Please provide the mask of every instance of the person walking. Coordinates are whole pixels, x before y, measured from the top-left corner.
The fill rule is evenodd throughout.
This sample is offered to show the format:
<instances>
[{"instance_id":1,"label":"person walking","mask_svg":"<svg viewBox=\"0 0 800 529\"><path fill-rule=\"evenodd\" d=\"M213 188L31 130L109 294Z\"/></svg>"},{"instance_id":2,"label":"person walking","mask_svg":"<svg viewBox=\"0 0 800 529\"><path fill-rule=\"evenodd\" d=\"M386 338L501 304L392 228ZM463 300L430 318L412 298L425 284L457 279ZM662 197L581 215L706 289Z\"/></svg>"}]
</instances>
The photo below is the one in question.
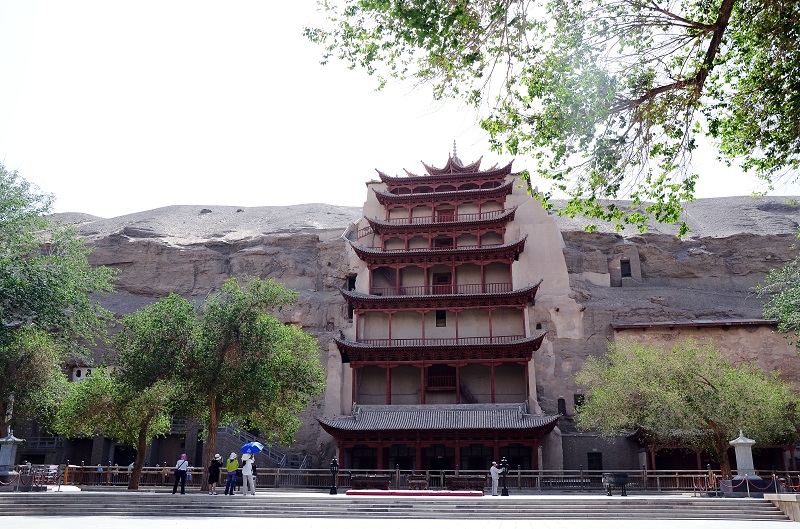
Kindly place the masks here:
<instances>
[{"instance_id":1,"label":"person walking","mask_svg":"<svg viewBox=\"0 0 800 529\"><path fill-rule=\"evenodd\" d=\"M239 467L237 456L235 452L231 452L230 456L226 463L227 478L225 490L224 495L234 495L235 488L236 484L236 474Z\"/></svg>"},{"instance_id":2,"label":"person walking","mask_svg":"<svg viewBox=\"0 0 800 529\"><path fill-rule=\"evenodd\" d=\"M500 474L504 471L499 468L496 461L493 461L489 472L491 476L492 484L492 496L498 496L498 487Z\"/></svg>"},{"instance_id":3,"label":"person walking","mask_svg":"<svg viewBox=\"0 0 800 529\"><path fill-rule=\"evenodd\" d=\"M172 494L175 494L177 491L178 484L180 481L181 489L180 494L185 494L185 489L186 479L188 467L188 462L186 454L184 452L177 461L174 468L175 481L174 484Z\"/></svg>"},{"instance_id":4,"label":"person walking","mask_svg":"<svg viewBox=\"0 0 800 529\"><path fill-rule=\"evenodd\" d=\"M217 495L216 488L218 482L220 477L220 471L222 464L222 458L220 454L215 454L213 459L210 464L208 468L208 473L209 495Z\"/></svg>"},{"instance_id":5,"label":"person walking","mask_svg":"<svg viewBox=\"0 0 800 529\"><path fill-rule=\"evenodd\" d=\"M254 497L255 493L255 483L253 473L253 467L254 461L251 455L246 453L242 457L242 466L243 488L243 495L247 495L249 489Z\"/></svg>"}]
</instances>

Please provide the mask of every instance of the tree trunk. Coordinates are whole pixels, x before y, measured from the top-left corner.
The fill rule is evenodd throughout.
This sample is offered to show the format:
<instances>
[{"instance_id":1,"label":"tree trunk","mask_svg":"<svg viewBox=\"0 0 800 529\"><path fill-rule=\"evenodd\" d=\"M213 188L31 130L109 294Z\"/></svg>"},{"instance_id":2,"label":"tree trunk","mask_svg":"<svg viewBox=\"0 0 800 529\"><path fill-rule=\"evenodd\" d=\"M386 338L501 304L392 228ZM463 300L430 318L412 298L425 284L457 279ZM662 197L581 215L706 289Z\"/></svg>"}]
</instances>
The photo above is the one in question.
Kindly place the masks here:
<instances>
[{"instance_id":1,"label":"tree trunk","mask_svg":"<svg viewBox=\"0 0 800 529\"><path fill-rule=\"evenodd\" d=\"M138 490L148 442L147 435L147 431L149 422L141 425L136 444L136 454L133 472L129 479L128 488L130 490Z\"/></svg>"},{"instance_id":2,"label":"tree trunk","mask_svg":"<svg viewBox=\"0 0 800 529\"><path fill-rule=\"evenodd\" d=\"M221 407L220 396L216 394L211 394L208 396L209 404L209 421L207 434L203 452L203 469L201 491L208 491L208 466L212 460L216 452L216 445L218 428L221 415Z\"/></svg>"},{"instance_id":3,"label":"tree trunk","mask_svg":"<svg viewBox=\"0 0 800 529\"><path fill-rule=\"evenodd\" d=\"M6 405L3 399L0 397L0 438L3 438L7 436L9 432L9 424L6 420Z\"/></svg>"}]
</instances>

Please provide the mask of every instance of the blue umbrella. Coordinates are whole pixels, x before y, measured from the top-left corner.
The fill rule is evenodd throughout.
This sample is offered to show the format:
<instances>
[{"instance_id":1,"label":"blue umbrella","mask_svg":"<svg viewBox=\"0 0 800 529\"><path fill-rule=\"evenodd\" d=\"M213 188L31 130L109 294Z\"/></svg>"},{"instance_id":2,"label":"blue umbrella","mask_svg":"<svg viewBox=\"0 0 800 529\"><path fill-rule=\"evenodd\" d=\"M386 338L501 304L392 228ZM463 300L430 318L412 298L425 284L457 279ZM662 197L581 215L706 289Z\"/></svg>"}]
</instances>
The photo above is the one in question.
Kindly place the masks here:
<instances>
[{"instance_id":1,"label":"blue umbrella","mask_svg":"<svg viewBox=\"0 0 800 529\"><path fill-rule=\"evenodd\" d=\"M241 452L248 454L254 454L259 452L263 450L264 445L258 442L250 442L245 444L241 448Z\"/></svg>"}]
</instances>

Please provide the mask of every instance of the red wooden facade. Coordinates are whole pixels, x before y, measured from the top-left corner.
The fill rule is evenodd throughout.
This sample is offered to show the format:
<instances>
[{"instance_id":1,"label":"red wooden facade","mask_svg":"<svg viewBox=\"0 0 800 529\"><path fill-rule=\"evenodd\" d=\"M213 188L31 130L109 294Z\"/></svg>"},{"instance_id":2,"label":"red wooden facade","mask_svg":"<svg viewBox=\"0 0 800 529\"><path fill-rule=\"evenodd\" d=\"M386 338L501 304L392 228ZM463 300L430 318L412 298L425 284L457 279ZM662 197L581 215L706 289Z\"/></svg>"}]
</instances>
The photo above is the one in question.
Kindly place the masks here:
<instances>
[{"instance_id":1,"label":"red wooden facade","mask_svg":"<svg viewBox=\"0 0 800 529\"><path fill-rule=\"evenodd\" d=\"M492 460L504 456L524 468L538 468L540 439L554 428L558 417L530 415L527 404L531 396L529 365L545 334L529 335L526 308L533 303L540 284L515 285L511 269L525 248L527 236L508 241L506 235L508 224L514 221L516 208L504 206L516 178L509 165L480 171L480 160L466 165L452 155L442 169L423 164L429 174L394 177L378 172L384 188L372 187L373 198L385 211L382 218L366 217L348 238L368 277L366 292L341 291L354 312L354 339L336 339L342 358L352 369L352 396L354 415L319 421L337 441L343 464L352 468L393 468L394 464L418 470L473 467L485 470ZM447 424L430 418L446 410ZM372 418L367 425L354 410ZM382 385L384 396L380 397L374 388Z\"/></svg>"}]
</instances>

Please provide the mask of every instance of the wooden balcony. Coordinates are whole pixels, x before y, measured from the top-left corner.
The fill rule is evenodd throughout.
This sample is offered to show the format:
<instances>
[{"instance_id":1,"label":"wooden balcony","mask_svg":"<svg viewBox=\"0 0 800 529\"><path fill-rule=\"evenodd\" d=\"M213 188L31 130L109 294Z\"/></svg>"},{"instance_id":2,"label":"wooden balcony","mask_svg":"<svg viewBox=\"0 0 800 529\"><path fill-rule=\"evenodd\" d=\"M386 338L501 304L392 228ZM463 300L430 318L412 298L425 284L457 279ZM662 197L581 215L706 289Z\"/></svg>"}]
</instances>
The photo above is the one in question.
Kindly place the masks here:
<instances>
[{"instance_id":1,"label":"wooden balcony","mask_svg":"<svg viewBox=\"0 0 800 529\"><path fill-rule=\"evenodd\" d=\"M493 336L454 338L429 338L377 339L360 339L355 343L384 347L403 347L426 346L465 346L505 344L524 339L525 335L509 335L505 336Z\"/></svg>"},{"instance_id":2,"label":"wooden balcony","mask_svg":"<svg viewBox=\"0 0 800 529\"><path fill-rule=\"evenodd\" d=\"M487 212L464 214L456 214L452 211L442 212L431 216L427 216L386 219L383 222L387 224L402 225L408 225L461 222L473 222L494 219L512 211L511 209L504 209Z\"/></svg>"},{"instance_id":3,"label":"wooden balcony","mask_svg":"<svg viewBox=\"0 0 800 529\"><path fill-rule=\"evenodd\" d=\"M471 284L451 285L404 286L372 287L369 294L379 296L411 296L434 295L446 295L463 294L467 295L484 294L494 294L511 292L513 290L511 282L502 282L498 283Z\"/></svg>"}]
</instances>

